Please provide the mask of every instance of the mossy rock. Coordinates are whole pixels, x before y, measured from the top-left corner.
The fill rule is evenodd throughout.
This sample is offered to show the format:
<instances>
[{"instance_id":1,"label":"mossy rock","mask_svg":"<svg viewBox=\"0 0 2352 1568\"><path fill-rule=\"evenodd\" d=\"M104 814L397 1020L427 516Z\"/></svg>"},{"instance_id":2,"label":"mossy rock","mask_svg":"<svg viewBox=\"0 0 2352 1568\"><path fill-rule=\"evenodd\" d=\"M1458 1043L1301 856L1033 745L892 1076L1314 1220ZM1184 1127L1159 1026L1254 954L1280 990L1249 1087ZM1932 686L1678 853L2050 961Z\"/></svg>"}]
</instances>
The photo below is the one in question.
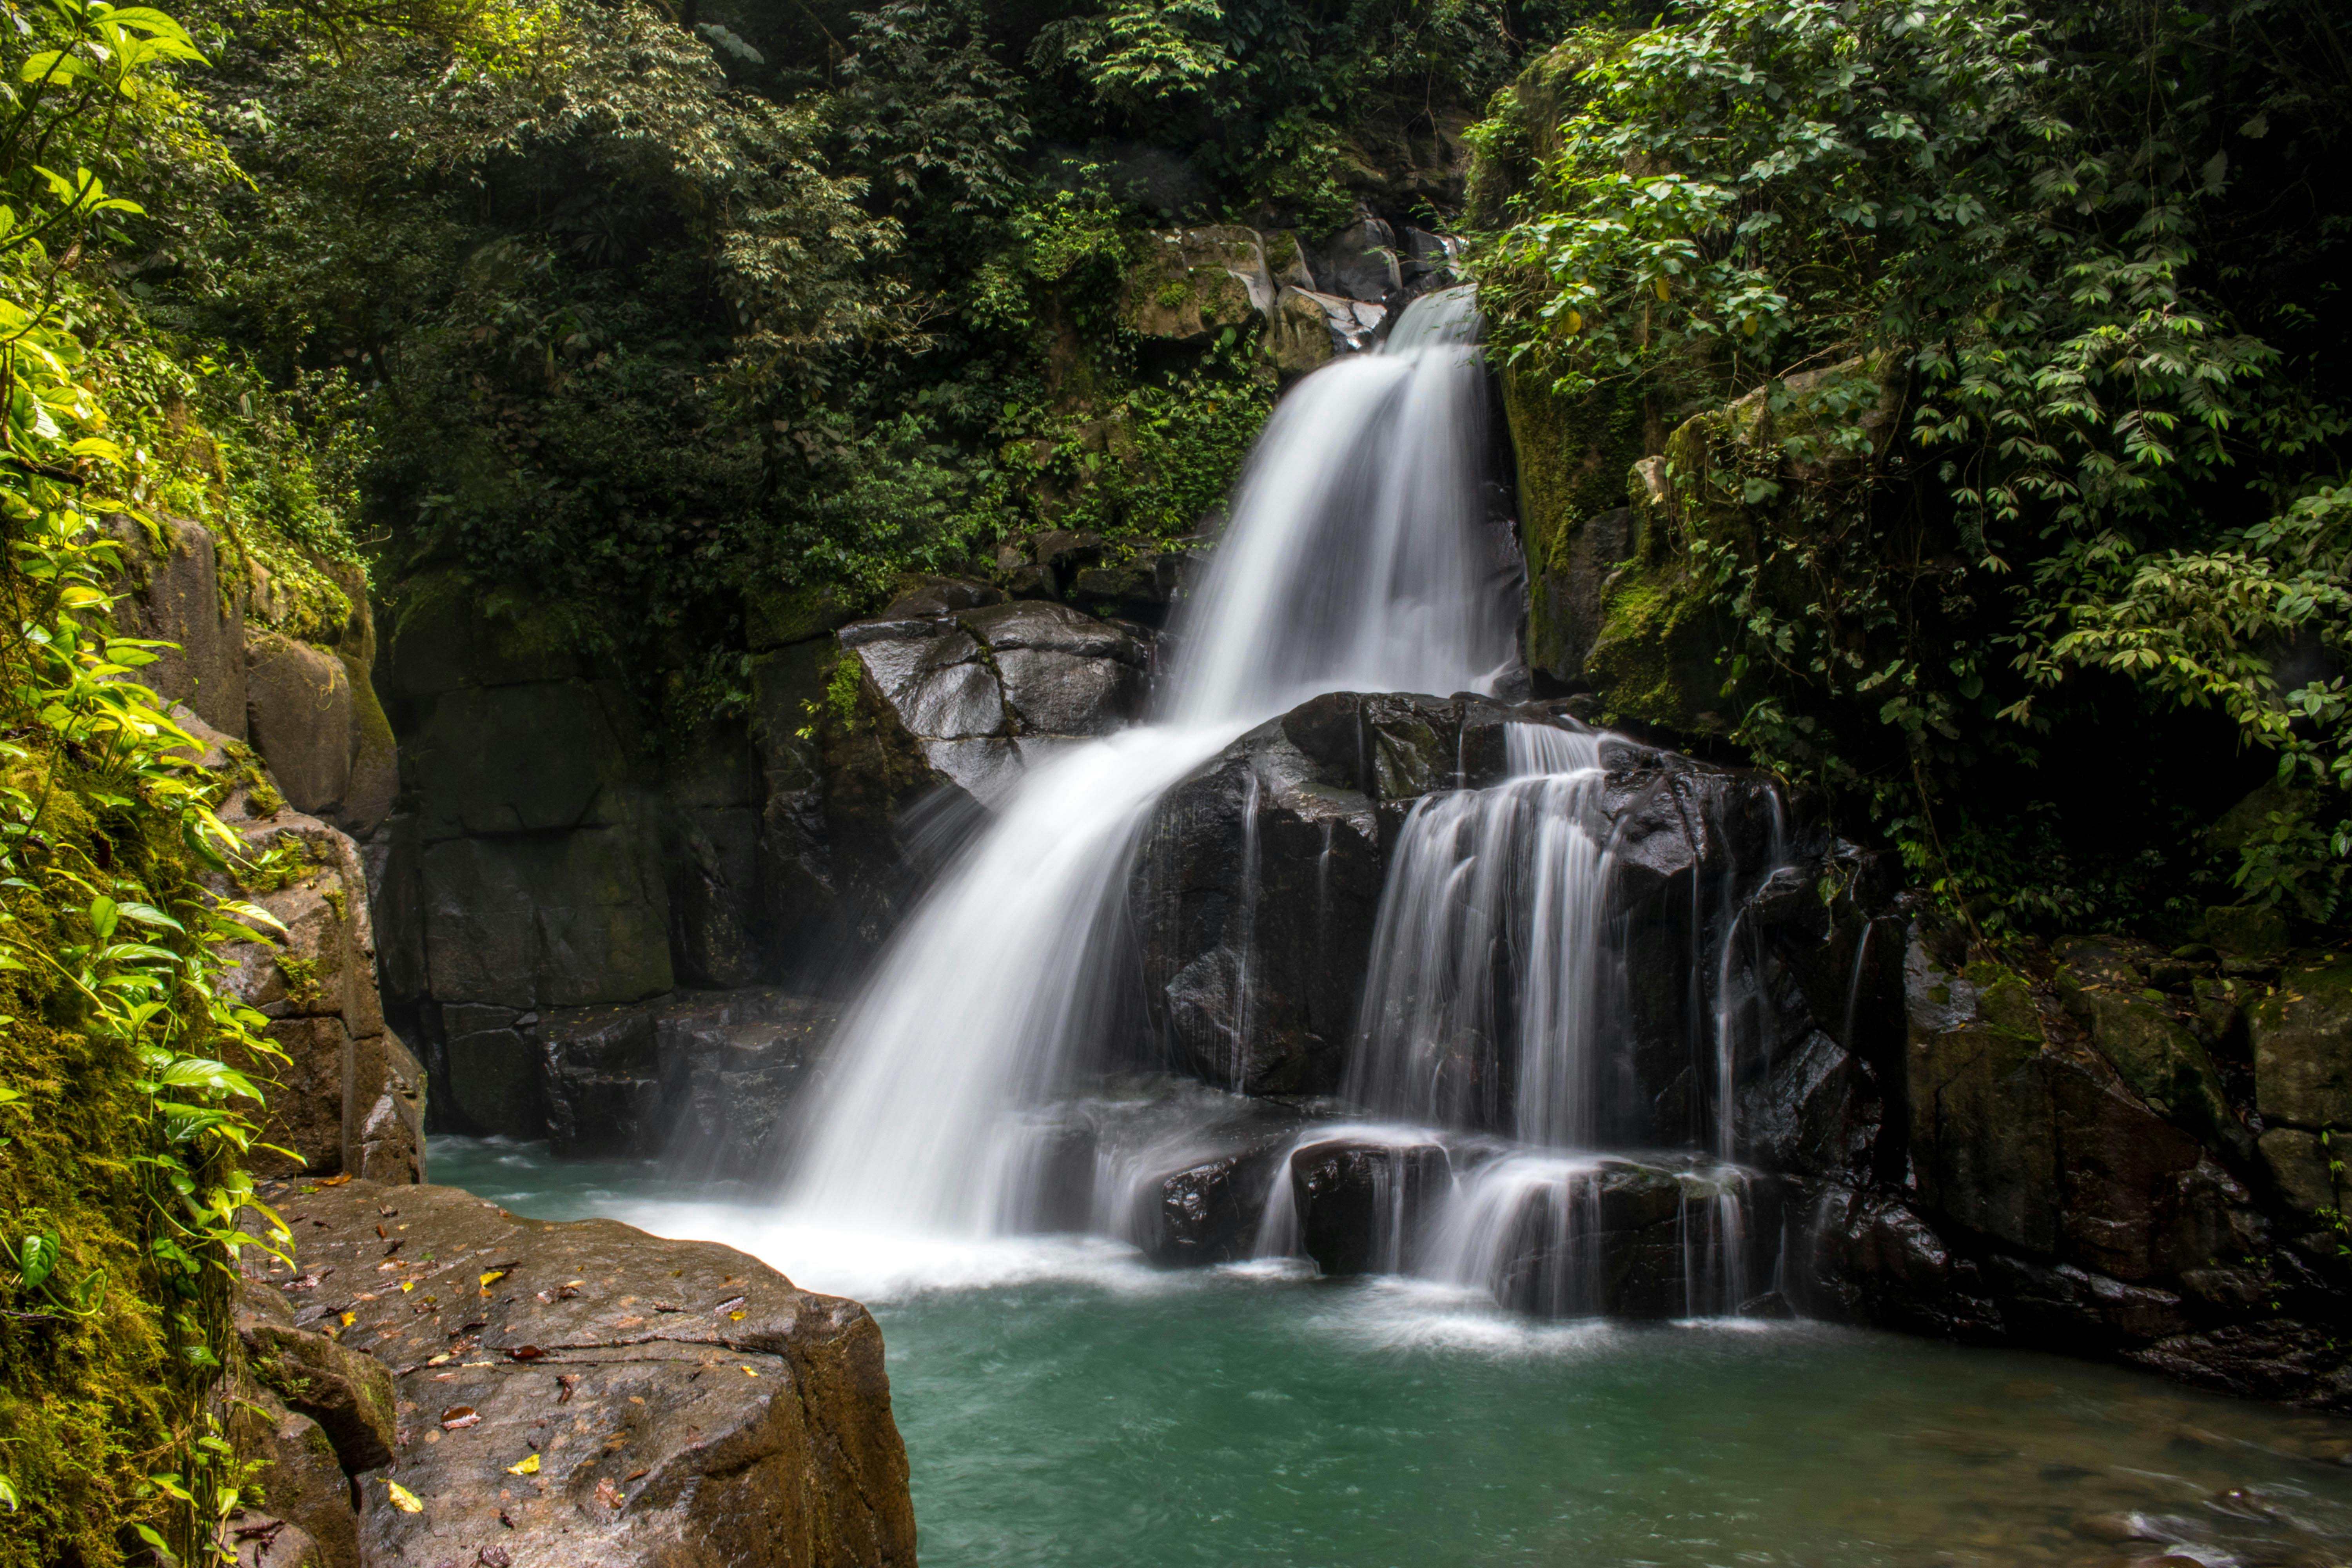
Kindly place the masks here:
<instances>
[{"instance_id":1,"label":"mossy rock","mask_svg":"<svg viewBox=\"0 0 2352 1568\"><path fill-rule=\"evenodd\" d=\"M1722 694L1728 674L1726 637L1705 588L1678 557L1658 563L1636 558L1618 568L1602 585L1601 632L1583 659L1583 676L1601 700L1604 711L1612 722L1635 722L1693 737L1728 732L1735 715Z\"/></svg>"},{"instance_id":2,"label":"mossy rock","mask_svg":"<svg viewBox=\"0 0 2352 1568\"><path fill-rule=\"evenodd\" d=\"M832 585L813 584L788 585L756 583L745 585L742 593L750 647L756 652L796 645L826 637L854 618L857 611Z\"/></svg>"},{"instance_id":3,"label":"mossy rock","mask_svg":"<svg viewBox=\"0 0 2352 1568\"><path fill-rule=\"evenodd\" d=\"M1644 416L1641 400L1622 392L1571 398L1554 392L1548 377L1522 360L1500 372L1504 405L1517 458L1520 530L1530 584L1527 649L1529 665L1566 682L1581 678L1586 656L1601 635L1602 589L1608 575L1631 550L1630 514L1622 506L1626 472L1643 455Z\"/></svg>"}]
</instances>

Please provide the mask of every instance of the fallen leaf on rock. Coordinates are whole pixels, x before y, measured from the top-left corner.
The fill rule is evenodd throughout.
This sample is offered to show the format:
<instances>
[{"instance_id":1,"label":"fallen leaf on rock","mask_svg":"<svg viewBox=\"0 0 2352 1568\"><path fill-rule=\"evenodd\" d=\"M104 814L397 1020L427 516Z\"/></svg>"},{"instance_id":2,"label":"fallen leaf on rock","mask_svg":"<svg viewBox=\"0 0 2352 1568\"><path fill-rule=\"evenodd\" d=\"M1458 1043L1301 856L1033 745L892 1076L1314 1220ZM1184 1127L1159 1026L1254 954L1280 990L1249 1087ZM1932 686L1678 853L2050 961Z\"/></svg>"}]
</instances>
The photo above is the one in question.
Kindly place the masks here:
<instances>
[{"instance_id":1,"label":"fallen leaf on rock","mask_svg":"<svg viewBox=\"0 0 2352 1568\"><path fill-rule=\"evenodd\" d=\"M486 1287L505 1277L508 1271L504 1269L493 1269L483 1273L479 1277L479 1285Z\"/></svg>"},{"instance_id":2,"label":"fallen leaf on rock","mask_svg":"<svg viewBox=\"0 0 2352 1568\"><path fill-rule=\"evenodd\" d=\"M559 1389L557 1399L558 1404L566 1403L572 1396L578 1381L577 1374L559 1374L558 1382Z\"/></svg>"},{"instance_id":3,"label":"fallen leaf on rock","mask_svg":"<svg viewBox=\"0 0 2352 1568\"><path fill-rule=\"evenodd\" d=\"M349 1326L356 1321L356 1312L347 1310L340 1313L340 1321L342 1326Z\"/></svg>"},{"instance_id":4,"label":"fallen leaf on rock","mask_svg":"<svg viewBox=\"0 0 2352 1568\"><path fill-rule=\"evenodd\" d=\"M730 1321L740 1321L747 1316L746 1312L740 1310L730 1311L728 1315Z\"/></svg>"},{"instance_id":5,"label":"fallen leaf on rock","mask_svg":"<svg viewBox=\"0 0 2352 1568\"><path fill-rule=\"evenodd\" d=\"M682 1312L686 1310L679 1304L663 1301L657 1301L654 1303L654 1310L658 1313L677 1313Z\"/></svg>"},{"instance_id":6,"label":"fallen leaf on rock","mask_svg":"<svg viewBox=\"0 0 2352 1568\"><path fill-rule=\"evenodd\" d=\"M415 1286L415 1280L405 1280L401 1283L400 1289L404 1293L413 1291Z\"/></svg>"},{"instance_id":7,"label":"fallen leaf on rock","mask_svg":"<svg viewBox=\"0 0 2352 1568\"><path fill-rule=\"evenodd\" d=\"M625 1500L619 1489L609 1477L598 1480L594 1495L599 1504L616 1509L622 1507Z\"/></svg>"},{"instance_id":8,"label":"fallen leaf on rock","mask_svg":"<svg viewBox=\"0 0 2352 1568\"><path fill-rule=\"evenodd\" d=\"M748 1376L757 1378L760 1374L757 1371L750 1366L746 1365L740 1368Z\"/></svg>"},{"instance_id":9,"label":"fallen leaf on rock","mask_svg":"<svg viewBox=\"0 0 2352 1568\"><path fill-rule=\"evenodd\" d=\"M538 1473L541 1466L541 1455L532 1453L515 1464L506 1468L509 1474L530 1475Z\"/></svg>"},{"instance_id":10,"label":"fallen leaf on rock","mask_svg":"<svg viewBox=\"0 0 2352 1568\"><path fill-rule=\"evenodd\" d=\"M510 1360L520 1363L527 1363L542 1359L548 1352L532 1343L508 1348L504 1352Z\"/></svg>"},{"instance_id":11,"label":"fallen leaf on rock","mask_svg":"<svg viewBox=\"0 0 2352 1568\"><path fill-rule=\"evenodd\" d=\"M631 1483L642 1479L650 1473L649 1468L642 1468L630 1473L625 1479L625 1483Z\"/></svg>"},{"instance_id":12,"label":"fallen leaf on rock","mask_svg":"<svg viewBox=\"0 0 2352 1568\"><path fill-rule=\"evenodd\" d=\"M480 1548L478 1553L477 1562L480 1568L511 1568L512 1559L503 1547L492 1545Z\"/></svg>"},{"instance_id":13,"label":"fallen leaf on rock","mask_svg":"<svg viewBox=\"0 0 2352 1568\"><path fill-rule=\"evenodd\" d=\"M426 1364L430 1366L438 1366L446 1364L453 1359L452 1355L445 1352L437 1354L428 1359Z\"/></svg>"},{"instance_id":14,"label":"fallen leaf on rock","mask_svg":"<svg viewBox=\"0 0 2352 1568\"><path fill-rule=\"evenodd\" d=\"M397 1510L408 1513L420 1513L423 1508L421 1500L412 1492L396 1482L386 1479L390 1501Z\"/></svg>"},{"instance_id":15,"label":"fallen leaf on rock","mask_svg":"<svg viewBox=\"0 0 2352 1568\"><path fill-rule=\"evenodd\" d=\"M558 1299L568 1300L578 1296L578 1288L585 1281L574 1279L559 1287L557 1293Z\"/></svg>"},{"instance_id":16,"label":"fallen leaf on rock","mask_svg":"<svg viewBox=\"0 0 2352 1568\"><path fill-rule=\"evenodd\" d=\"M441 1425L444 1430L458 1430L478 1425L481 1418L473 1406L457 1405L445 1410L441 1418Z\"/></svg>"},{"instance_id":17,"label":"fallen leaf on rock","mask_svg":"<svg viewBox=\"0 0 2352 1568\"><path fill-rule=\"evenodd\" d=\"M341 1173L334 1176L319 1180L318 1185L323 1187L333 1187L347 1184L352 1178L349 1173Z\"/></svg>"}]
</instances>

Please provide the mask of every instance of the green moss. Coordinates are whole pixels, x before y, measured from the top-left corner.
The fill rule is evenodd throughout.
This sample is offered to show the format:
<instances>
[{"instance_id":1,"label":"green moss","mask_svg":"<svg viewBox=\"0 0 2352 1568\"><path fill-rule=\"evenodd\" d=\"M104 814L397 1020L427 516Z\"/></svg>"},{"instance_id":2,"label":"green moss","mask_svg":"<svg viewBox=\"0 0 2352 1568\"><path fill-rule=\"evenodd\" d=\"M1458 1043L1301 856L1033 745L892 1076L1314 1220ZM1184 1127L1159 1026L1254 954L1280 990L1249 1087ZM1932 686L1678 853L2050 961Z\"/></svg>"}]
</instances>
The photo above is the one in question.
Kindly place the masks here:
<instances>
[{"instance_id":1,"label":"green moss","mask_svg":"<svg viewBox=\"0 0 2352 1568\"><path fill-rule=\"evenodd\" d=\"M147 1100L133 1087L140 1067L126 1046L84 1033L77 995L45 967L0 970L0 1084L22 1098L0 1110L0 1235L54 1234L62 1252L54 1279L68 1290L94 1277L95 1309L85 1318L65 1310L58 1290L28 1289L0 1258L0 1468L24 1500L18 1512L0 1512L0 1568L122 1564L127 1526L135 1521L167 1530L166 1509L145 1484L149 1471L174 1468L173 1451L201 1423L202 1373L176 1352L183 1342L228 1346L226 1298L215 1281L160 1274L145 1246L149 1200L138 1163L151 1151ZM57 847L51 862L79 864L102 845L117 878L135 879L163 906L194 896L196 876L181 845L151 816L88 808L79 779L68 773L51 781L39 829ZM11 942L51 952L91 937L78 904L18 888L0 896L0 925Z\"/></svg>"},{"instance_id":2,"label":"green moss","mask_svg":"<svg viewBox=\"0 0 2352 1568\"><path fill-rule=\"evenodd\" d=\"M1568 578L1576 536L1593 518L1623 505L1626 469L1643 455L1644 414L1639 399L1618 394L1571 399L1553 392L1549 377L1524 362L1505 367L1501 376L1506 414L1516 451L1522 542L1530 577L1529 662L1564 679L1577 675L1591 629L1568 624L1560 608L1580 597ZM1587 563L1587 570L1606 570L1606 563Z\"/></svg>"},{"instance_id":3,"label":"green moss","mask_svg":"<svg viewBox=\"0 0 2352 1568\"><path fill-rule=\"evenodd\" d=\"M845 654L835 663L826 682L824 702L845 730L854 731L857 727L865 671L863 664L854 654Z\"/></svg>"},{"instance_id":4,"label":"green moss","mask_svg":"<svg viewBox=\"0 0 2352 1568\"><path fill-rule=\"evenodd\" d=\"M1155 296L1157 303L1164 309L1173 310L1181 307L1191 297L1191 290L1185 279L1171 279L1160 285Z\"/></svg>"},{"instance_id":5,"label":"green moss","mask_svg":"<svg viewBox=\"0 0 2352 1568\"><path fill-rule=\"evenodd\" d=\"M1662 563L1637 558L1618 568L1604 591L1602 631L1584 662L1586 676L1612 721L1633 721L1693 735L1720 734L1728 731L1721 693L1727 674L1719 657L1723 642L1706 589L1691 577L1683 560L1671 557Z\"/></svg>"}]
</instances>

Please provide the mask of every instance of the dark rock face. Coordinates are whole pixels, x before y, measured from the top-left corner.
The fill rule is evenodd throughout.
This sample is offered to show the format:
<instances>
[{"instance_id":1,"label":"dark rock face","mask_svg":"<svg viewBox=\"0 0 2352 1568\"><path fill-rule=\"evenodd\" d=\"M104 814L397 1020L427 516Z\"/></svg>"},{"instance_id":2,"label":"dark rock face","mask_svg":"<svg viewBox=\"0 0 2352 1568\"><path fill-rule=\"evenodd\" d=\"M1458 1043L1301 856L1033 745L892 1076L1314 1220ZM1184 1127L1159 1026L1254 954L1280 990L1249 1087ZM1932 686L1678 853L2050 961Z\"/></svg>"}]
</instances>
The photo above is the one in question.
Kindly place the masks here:
<instances>
[{"instance_id":1,"label":"dark rock face","mask_svg":"<svg viewBox=\"0 0 2352 1568\"><path fill-rule=\"evenodd\" d=\"M302 1239L300 1277L277 1266L247 1286L255 1343L322 1346L339 1368L360 1363L383 1403L383 1449L318 1454L315 1427L284 1405L245 1415L244 1447L268 1466L271 1514L232 1521L240 1542L278 1553L298 1538L331 1568L365 1562L595 1563L615 1568L739 1568L913 1564L915 1540L904 1453L892 1420L879 1332L856 1303L804 1293L756 1259L715 1244L664 1241L609 1221L552 1226L520 1220L461 1192L355 1183L272 1198Z\"/></svg>"},{"instance_id":2,"label":"dark rock face","mask_svg":"<svg viewBox=\"0 0 2352 1568\"><path fill-rule=\"evenodd\" d=\"M1325 782L1336 773L1297 749L1277 721L1255 731L1161 798L1145 828L1128 902L1141 952L1146 1011L1171 1065L1209 1083L1256 1092L1328 1092L1340 1082L1384 870L1374 802L1359 790Z\"/></svg>"},{"instance_id":3,"label":"dark rock face","mask_svg":"<svg viewBox=\"0 0 2352 1568\"><path fill-rule=\"evenodd\" d=\"M541 1091L546 1110L546 1129L557 1155L666 1155L690 1174L747 1178L768 1173L781 1151L776 1137L792 1100L809 1081L838 1012L834 1005L765 987L729 992L681 993L652 1003L551 1011L537 1021Z\"/></svg>"},{"instance_id":4,"label":"dark rock face","mask_svg":"<svg viewBox=\"0 0 2352 1568\"><path fill-rule=\"evenodd\" d=\"M1339 693L1319 697L1243 737L1165 795L1149 820L1129 896L1151 1026L1168 1064L1213 1084L1255 1093L1332 1093L1346 1082L1360 994L1391 858L1413 803L1443 790L1492 785L1507 775L1505 736L1511 722L1559 723L1563 704L1512 705L1477 698ZM1768 783L1612 737L1602 742L1607 783L1588 829L1614 857L1608 942L1623 985L1603 1103L1623 1108L1603 1136L1616 1145L1698 1142L1715 1121L1709 1073L1715 1025L1705 960L1727 941L1760 943L1763 925L1730 900L1775 864L1781 828ZM1762 994L1735 997L1749 1033L1771 1008Z\"/></svg>"},{"instance_id":5,"label":"dark rock face","mask_svg":"<svg viewBox=\"0 0 2352 1568\"><path fill-rule=\"evenodd\" d=\"M1297 1149L1288 1158L1287 1175L1298 1226L1299 1249L1329 1276L1399 1271L1409 1258L1413 1240L1433 1205L1442 1199L1452 1180L1447 1151L1436 1142L1391 1145L1340 1137Z\"/></svg>"},{"instance_id":6,"label":"dark rock face","mask_svg":"<svg viewBox=\"0 0 2352 1568\"><path fill-rule=\"evenodd\" d=\"M1982 961L1960 966L1957 944L1915 924L1906 939L1901 1075L1890 1078L1861 1041L1852 1052L1818 1039L1778 1066L1748 1115L1758 1152L1812 1176L1794 1233L1803 1238L1801 1293L1811 1309L1924 1331L2118 1357L2229 1392L2352 1409L2352 1366L2328 1326L2352 1311L2352 1279L2323 1207L2333 1192L2308 1180L2263 1094L2261 1040L2295 1008L2307 1028L2291 1049L2305 1084L2352 1054L2352 1035L2325 1014L2334 963L2291 969L2272 985L2116 937L2061 941L2046 981Z\"/></svg>"}]
</instances>

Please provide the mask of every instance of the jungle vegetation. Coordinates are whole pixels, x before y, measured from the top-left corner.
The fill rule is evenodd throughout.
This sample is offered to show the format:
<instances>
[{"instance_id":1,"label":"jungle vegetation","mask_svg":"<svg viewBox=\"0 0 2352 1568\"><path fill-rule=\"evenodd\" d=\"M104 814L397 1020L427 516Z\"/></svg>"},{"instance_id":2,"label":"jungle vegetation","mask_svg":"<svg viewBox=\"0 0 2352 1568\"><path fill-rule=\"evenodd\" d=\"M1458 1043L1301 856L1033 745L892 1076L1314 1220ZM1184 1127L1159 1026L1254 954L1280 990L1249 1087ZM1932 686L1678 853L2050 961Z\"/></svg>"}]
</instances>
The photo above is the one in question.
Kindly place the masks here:
<instances>
[{"instance_id":1,"label":"jungle vegetation","mask_svg":"<svg viewBox=\"0 0 2352 1568\"><path fill-rule=\"evenodd\" d=\"M261 918L234 895L240 846L106 612L122 562L100 519L188 515L289 584L289 616L334 613L328 566L364 562L382 596L432 571L548 614L681 731L743 702L749 624L764 596L877 605L906 574L986 568L995 545L1056 526L1137 546L1201 527L1277 389L1244 339L1171 360L1119 326L1118 284L1146 230L1210 221L1328 233L1360 208L1472 234L1497 359L1533 367L1559 395L1633 408L1650 436L1752 397L1716 462L1685 465L1668 542L1727 637L1727 744L1824 800L1843 832L1891 844L1988 935L2088 922L2174 923L2198 903L2242 898L2328 923L2347 898L2352 700L2344 670L2352 518L2347 474L2347 33L2320 0L205 0L164 10L89 0L11 0L0 39L0 522L9 606L0 649L0 1565L203 1560L241 1480L205 1398L233 1346L226 1285L248 1187L257 1020L218 998L219 950ZM1475 226L1442 195L1465 136L1495 178Z\"/></svg>"}]
</instances>

